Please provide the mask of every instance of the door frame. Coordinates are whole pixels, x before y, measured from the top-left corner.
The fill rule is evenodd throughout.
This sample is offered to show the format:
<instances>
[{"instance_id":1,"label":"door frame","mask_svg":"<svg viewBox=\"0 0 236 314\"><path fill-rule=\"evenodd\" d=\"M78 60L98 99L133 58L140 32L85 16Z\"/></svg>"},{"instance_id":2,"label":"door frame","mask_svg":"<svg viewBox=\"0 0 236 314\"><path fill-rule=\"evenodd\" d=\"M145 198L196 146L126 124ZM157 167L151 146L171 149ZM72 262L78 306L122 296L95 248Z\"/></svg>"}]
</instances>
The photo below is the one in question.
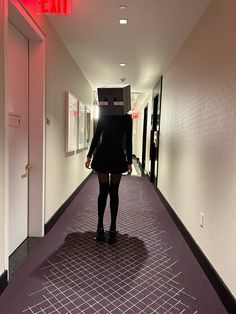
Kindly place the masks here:
<instances>
[{"instance_id":1,"label":"door frame","mask_svg":"<svg viewBox=\"0 0 236 314\"><path fill-rule=\"evenodd\" d=\"M8 0L8 18L15 26L18 30L22 32L29 41L29 156L28 160L29 164L33 166L32 170L29 170L28 187L28 236L35 237L40 237L44 235L44 221L45 199L45 58L46 38L43 32L19 2L15 0ZM7 270L8 268L9 246L9 195L9 173L7 170L6 179L6 196L7 204L5 225L6 229L5 262ZM6 138L6 169L9 169L9 148L8 125L8 100L5 106L6 118L5 130ZM8 91L8 85L6 81L6 86ZM6 59L7 57L7 47L6 49Z\"/></svg>"},{"instance_id":2,"label":"door frame","mask_svg":"<svg viewBox=\"0 0 236 314\"><path fill-rule=\"evenodd\" d=\"M147 128L148 112L148 107L147 105L144 109L143 114L143 131L142 148L142 169L145 170L146 158L146 151L147 135Z\"/></svg>"},{"instance_id":3,"label":"door frame","mask_svg":"<svg viewBox=\"0 0 236 314\"><path fill-rule=\"evenodd\" d=\"M21 32L8 19L8 41L7 48L8 52L6 65L8 80L8 93L9 105L8 109L9 115L8 138L9 156L9 227L9 254L15 251L28 236L28 173L27 169L28 161L28 115L29 111L28 104L28 90L29 86L28 82L29 46L29 42Z\"/></svg>"},{"instance_id":4,"label":"door frame","mask_svg":"<svg viewBox=\"0 0 236 314\"><path fill-rule=\"evenodd\" d=\"M156 187L158 186L159 160L160 141L161 121L161 114L162 94L163 80L163 76L161 76L153 90L153 111L155 111L155 119L154 123L155 125L154 129L152 128L153 133L151 133L151 139L153 147L153 151L151 153L151 148L150 151L151 167L150 176L150 180L154 185ZM150 146L151 146L151 142L150 141ZM156 146L155 148L154 150L154 146Z\"/></svg>"},{"instance_id":5,"label":"door frame","mask_svg":"<svg viewBox=\"0 0 236 314\"><path fill-rule=\"evenodd\" d=\"M158 119L157 124L158 128L157 139L157 161L156 176L156 180L155 184L157 188L158 185L158 181L159 167L159 163L160 145L160 140L161 122L161 113L162 95L162 83L163 81L161 76L160 89L159 98L158 109L157 116L158 114Z\"/></svg>"}]
</instances>

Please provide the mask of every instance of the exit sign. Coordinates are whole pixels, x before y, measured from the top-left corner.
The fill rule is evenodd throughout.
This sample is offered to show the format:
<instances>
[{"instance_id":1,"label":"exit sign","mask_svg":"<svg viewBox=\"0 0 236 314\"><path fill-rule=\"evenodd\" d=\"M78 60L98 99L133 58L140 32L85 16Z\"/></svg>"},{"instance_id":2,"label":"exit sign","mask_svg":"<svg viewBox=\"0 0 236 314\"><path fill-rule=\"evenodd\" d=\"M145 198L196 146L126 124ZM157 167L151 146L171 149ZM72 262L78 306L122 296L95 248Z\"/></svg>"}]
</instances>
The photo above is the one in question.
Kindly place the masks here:
<instances>
[{"instance_id":1,"label":"exit sign","mask_svg":"<svg viewBox=\"0 0 236 314\"><path fill-rule=\"evenodd\" d=\"M21 1L28 10L32 13L36 14L55 15L72 15L72 0L21 0Z\"/></svg>"},{"instance_id":2,"label":"exit sign","mask_svg":"<svg viewBox=\"0 0 236 314\"><path fill-rule=\"evenodd\" d=\"M132 119L138 119L139 118L139 114L132 114Z\"/></svg>"}]
</instances>

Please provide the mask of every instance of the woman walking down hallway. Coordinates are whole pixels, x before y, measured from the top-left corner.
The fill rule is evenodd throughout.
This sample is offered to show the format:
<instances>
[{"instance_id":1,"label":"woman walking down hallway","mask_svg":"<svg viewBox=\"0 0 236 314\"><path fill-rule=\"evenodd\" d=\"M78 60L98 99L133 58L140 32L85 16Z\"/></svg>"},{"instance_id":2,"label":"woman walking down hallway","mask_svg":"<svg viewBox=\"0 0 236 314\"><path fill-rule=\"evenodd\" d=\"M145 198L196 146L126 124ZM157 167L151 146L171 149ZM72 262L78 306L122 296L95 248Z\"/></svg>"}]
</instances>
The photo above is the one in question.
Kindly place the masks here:
<instances>
[{"instance_id":1,"label":"woman walking down hallway","mask_svg":"<svg viewBox=\"0 0 236 314\"><path fill-rule=\"evenodd\" d=\"M104 116L99 119L96 131L89 150L85 164L88 169L91 163L91 168L97 172L99 184L98 207L98 220L96 240L99 242L105 242L105 235L103 223L103 220L108 194L110 195L110 207L111 221L109 233L108 243L112 244L116 242L116 224L119 202L119 186L122 174L123 173L128 172L129 176L132 172L132 121L130 115L125 115L121 116ZM127 156L125 156L123 145L123 139L125 135ZM96 147L97 148L92 161L91 158ZM103 140L99 143L101 135Z\"/></svg>"}]
</instances>

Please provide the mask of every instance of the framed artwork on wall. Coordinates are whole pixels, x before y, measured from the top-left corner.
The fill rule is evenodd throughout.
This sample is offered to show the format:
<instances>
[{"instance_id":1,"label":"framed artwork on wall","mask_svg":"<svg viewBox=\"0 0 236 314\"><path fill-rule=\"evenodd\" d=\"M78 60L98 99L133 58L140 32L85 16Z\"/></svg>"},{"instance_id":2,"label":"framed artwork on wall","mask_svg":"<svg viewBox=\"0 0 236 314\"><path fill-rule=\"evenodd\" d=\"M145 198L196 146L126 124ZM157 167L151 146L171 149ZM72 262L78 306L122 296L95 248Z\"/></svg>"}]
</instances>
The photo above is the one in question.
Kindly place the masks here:
<instances>
[{"instance_id":1,"label":"framed artwork on wall","mask_svg":"<svg viewBox=\"0 0 236 314\"><path fill-rule=\"evenodd\" d=\"M85 147L89 147L88 146L90 142L90 137L91 121L91 112L89 108L87 107L86 106L85 115Z\"/></svg>"},{"instance_id":2,"label":"framed artwork on wall","mask_svg":"<svg viewBox=\"0 0 236 314\"><path fill-rule=\"evenodd\" d=\"M79 105L79 111L78 116L79 114L78 121L79 125L78 130L77 145L77 149L83 149L85 146L85 126L86 128L85 122L85 118L86 114L85 107L81 102Z\"/></svg>"},{"instance_id":3,"label":"framed artwork on wall","mask_svg":"<svg viewBox=\"0 0 236 314\"><path fill-rule=\"evenodd\" d=\"M66 153L68 153L73 152L77 150L77 143L78 131L77 133L78 127L78 107L79 103L77 98L72 94L70 92L66 92L65 97L66 95L66 143L65 147Z\"/></svg>"}]
</instances>

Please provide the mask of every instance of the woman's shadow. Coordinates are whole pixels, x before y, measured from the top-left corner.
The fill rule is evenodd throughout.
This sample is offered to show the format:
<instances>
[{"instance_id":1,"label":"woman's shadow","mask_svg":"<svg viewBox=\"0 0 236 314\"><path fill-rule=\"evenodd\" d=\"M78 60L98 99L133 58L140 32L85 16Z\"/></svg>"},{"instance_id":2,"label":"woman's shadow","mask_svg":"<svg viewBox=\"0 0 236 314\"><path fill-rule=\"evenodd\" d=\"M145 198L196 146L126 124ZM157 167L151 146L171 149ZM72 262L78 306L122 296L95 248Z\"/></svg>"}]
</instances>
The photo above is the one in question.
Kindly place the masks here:
<instances>
[{"instance_id":1,"label":"woman's shadow","mask_svg":"<svg viewBox=\"0 0 236 314\"><path fill-rule=\"evenodd\" d=\"M144 242L135 237L131 237L126 234L118 234L118 242L112 245L105 243L97 243L92 232L87 232L81 233L71 233L66 236L65 241L47 260L40 268L40 275L47 279L44 285L48 292L59 287L59 291L68 287L70 291L77 295L86 295L87 298L109 299L111 301L122 298L133 289L139 285L140 279L139 280L140 271L143 267L148 255Z\"/></svg>"}]
</instances>

